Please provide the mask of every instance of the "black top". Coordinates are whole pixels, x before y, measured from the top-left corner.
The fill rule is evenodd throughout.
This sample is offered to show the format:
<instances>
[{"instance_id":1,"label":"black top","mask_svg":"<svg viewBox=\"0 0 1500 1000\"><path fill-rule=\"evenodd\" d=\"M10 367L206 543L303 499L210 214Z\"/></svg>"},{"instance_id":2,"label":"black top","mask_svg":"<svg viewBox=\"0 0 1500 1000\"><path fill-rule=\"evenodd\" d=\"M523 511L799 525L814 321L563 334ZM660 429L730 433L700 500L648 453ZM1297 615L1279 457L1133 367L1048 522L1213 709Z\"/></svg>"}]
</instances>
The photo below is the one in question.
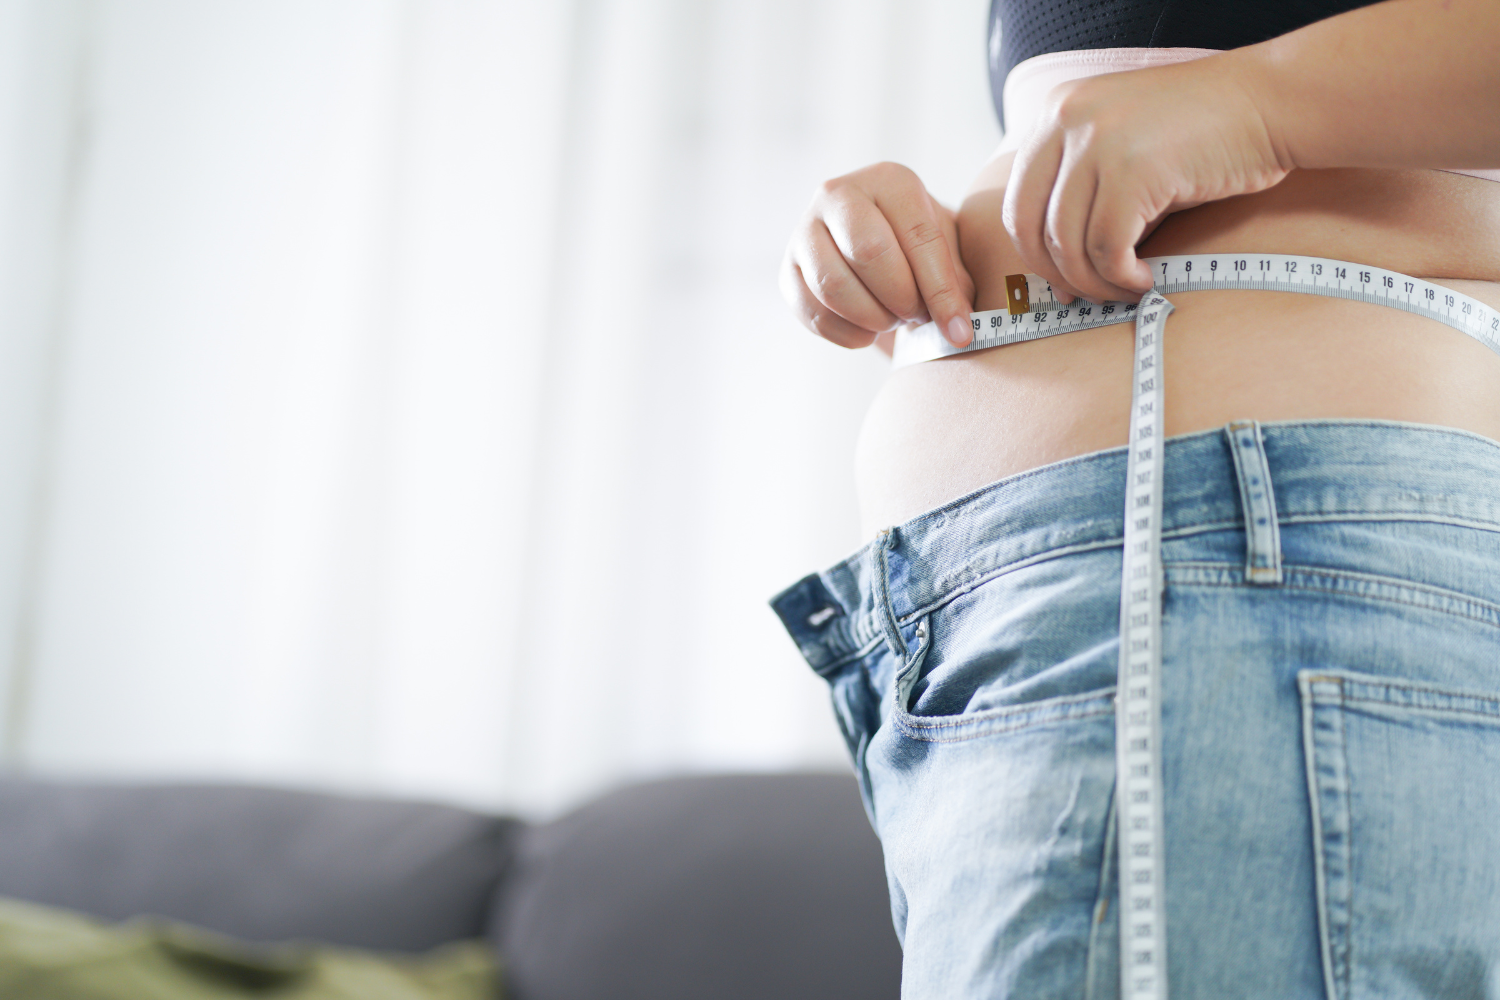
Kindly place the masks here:
<instances>
[{"instance_id":1,"label":"black top","mask_svg":"<svg viewBox=\"0 0 1500 1000\"><path fill-rule=\"evenodd\" d=\"M1376 2L1372 0L992 0L989 27L989 68L993 102L1003 127L1002 89L1007 75L1016 64L1036 55L1062 51L1124 47L1185 47L1231 49L1261 42L1331 16Z\"/></svg>"}]
</instances>

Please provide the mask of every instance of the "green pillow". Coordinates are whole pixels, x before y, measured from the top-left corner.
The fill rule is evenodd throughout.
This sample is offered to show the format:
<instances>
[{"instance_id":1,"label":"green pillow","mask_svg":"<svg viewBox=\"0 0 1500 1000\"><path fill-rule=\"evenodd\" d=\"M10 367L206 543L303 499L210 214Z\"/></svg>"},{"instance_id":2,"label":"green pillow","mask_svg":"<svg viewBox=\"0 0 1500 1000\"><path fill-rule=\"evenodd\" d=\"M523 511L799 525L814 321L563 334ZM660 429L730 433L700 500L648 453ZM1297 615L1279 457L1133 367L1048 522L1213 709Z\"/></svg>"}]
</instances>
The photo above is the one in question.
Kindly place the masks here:
<instances>
[{"instance_id":1,"label":"green pillow","mask_svg":"<svg viewBox=\"0 0 1500 1000\"><path fill-rule=\"evenodd\" d=\"M0 997L51 1000L232 1000L239 998L275 998L279 1000L496 1000L501 996L499 970L491 947L482 941L457 942L416 957L302 943L269 946L253 945L192 927L145 917L112 926L73 912L0 898Z\"/></svg>"}]
</instances>

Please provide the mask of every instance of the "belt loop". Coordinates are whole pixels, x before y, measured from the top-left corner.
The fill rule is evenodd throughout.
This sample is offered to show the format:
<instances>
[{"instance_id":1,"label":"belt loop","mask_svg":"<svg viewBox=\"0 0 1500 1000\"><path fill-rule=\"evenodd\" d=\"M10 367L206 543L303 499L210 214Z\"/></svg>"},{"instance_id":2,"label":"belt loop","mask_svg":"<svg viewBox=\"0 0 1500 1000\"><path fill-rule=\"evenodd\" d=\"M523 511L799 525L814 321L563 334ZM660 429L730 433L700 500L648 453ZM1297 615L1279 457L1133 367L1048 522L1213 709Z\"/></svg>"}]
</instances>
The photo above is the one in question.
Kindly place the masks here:
<instances>
[{"instance_id":1,"label":"belt loop","mask_svg":"<svg viewBox=\"0 0 1500 1000\"><path fill-rule=\"evenodd\" d=\"M893 695L896 703L903 710L908 710L913 689L920 674L922 661L929 646L928 621L924 618L918 621L915 630L915 646L909 649L903 637L891 593L891 554L899 545L897 529L891 528L881 532L874 548L876 553L878 577L876 598L880 606L877 612L881 618L887 642L896 661Z\"/></svg>"},{"instance_id":2,"label":"belt loop","mask_svg":"<svg viewBox=\"0 0 1500 1000\"><path fill-rule=\"evenodd\" d=\"M1280 543L1274 494L1260 425L1254 421L1235 421L1225 427L1236 470L1246 537L1246 582L1254 584L1280 584L1283 580Z\"/></svg>"},{"instance_id":3,"label":"belt loop","mask_svg":"<svg viewBox=\"0 0 1500 1000\"><path fill-rule=\"evenodd\" d=\"M898 544L895 527L880 530L872 552L874 563L873 567L876 585L877 614L880 618L888 644L898 661L904 661L908 653L892 603L890 592L890 570L887 552Z\"/></svg>"}]
</instances>

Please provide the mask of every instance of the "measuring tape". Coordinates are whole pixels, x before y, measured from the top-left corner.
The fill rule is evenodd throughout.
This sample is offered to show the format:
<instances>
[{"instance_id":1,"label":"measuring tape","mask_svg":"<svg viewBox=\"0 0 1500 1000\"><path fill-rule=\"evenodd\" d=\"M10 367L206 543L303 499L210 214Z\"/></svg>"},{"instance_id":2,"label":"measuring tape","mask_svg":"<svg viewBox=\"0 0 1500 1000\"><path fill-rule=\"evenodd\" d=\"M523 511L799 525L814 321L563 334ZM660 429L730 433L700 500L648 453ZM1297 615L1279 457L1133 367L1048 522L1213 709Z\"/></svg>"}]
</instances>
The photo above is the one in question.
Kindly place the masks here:
<instances>
[{"instance_id":1,"label":"measuring tape","mask_svg":"<svg viewBox=\"0 0 1500 1000\"><path fill-rule=\"evenodd\" d=\"M1293 255L1179 255L1144 258L1155 278L1156 292L1241 289L1297 292L1376 303L1422 315L1464 332L1500 353L1500 315L1485 304L1440 285L1392 271L1337 260ZM1050 284L1035 274L1007 276L1008 309L971 313L974 340L963 349L950 344L932 323L898 334L893 355L894 367L1081 330L1134 321L1138 303L1107 302L1097 307L1080 299L1067 306L1055 301Z\"/></svg>"},{"instance_id":2,"label":"measuring tape","mask_svg":"<svg viewBox=\"0 0 1500 1000\"><path fill-rule=\"evenodd\" d=\"M1119 859L1122 1000L1165 1000L1167 989L1161 754L1161 597L1164 587L1160 550L1164 451L1162 349L1165 322L1173 307L1163 294L1172 291L1242 289L1300 292L1381 304L1422 315L1464 332L1500 355L1500 315L1485 304L1447 288L1393 271L1343 261L1293 255L1217 255L1144 257L1155 278L1155 287L1138 302L1058 303L1048 282L1035 275L1007 276L1007 309L970 314L975 338L967 348L953 347L932 324L898 334L892 359L896 367L992 347L1132 321L1136 332L1128 447L1120 621L1120 649L1116 696L1116 819Z\"/></svg>"}]
</instances>

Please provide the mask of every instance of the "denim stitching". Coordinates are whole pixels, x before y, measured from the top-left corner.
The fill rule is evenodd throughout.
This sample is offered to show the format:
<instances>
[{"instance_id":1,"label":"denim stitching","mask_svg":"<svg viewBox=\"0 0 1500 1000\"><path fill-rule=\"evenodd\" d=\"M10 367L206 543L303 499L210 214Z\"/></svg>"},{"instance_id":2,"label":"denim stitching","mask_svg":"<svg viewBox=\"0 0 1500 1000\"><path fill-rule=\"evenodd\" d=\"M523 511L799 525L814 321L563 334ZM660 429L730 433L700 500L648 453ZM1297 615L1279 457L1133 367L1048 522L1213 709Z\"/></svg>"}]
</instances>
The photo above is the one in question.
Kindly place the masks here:
<instances>
[{"instance_id":1,"label":"denim stitching","mask_svg":"<svg viewBox=\"0 0 1500 1000\"><path fill-rule=\"evenodd\" d=\"M1119 527L1112 522L1104 526L1111 533L1102 539L1093 536L1100 530L1100 522L1094 522L1069 531L1045 549L1016 557L996 556L987 553L980 558L968 560L963 566L947 575L936 576L930 589L945 594L972 586L976 581L987 578L993 573L1026 563L1052 558L1109 544L1121 545Z\"/></svg>"},{"instance_id":2,"label":"denim stitching","mask_svg":"<svg viewBox=\"0 0 1500 1000\"><path fill-rule=\"evenodd\" d=\"M980 569L975 575L955 580L943 580L936 586L941 595L896 620L902 626L936 610L980 586L1008 573L1055 559L1123 545L1123 536L1114 535L1108 538L1052 548L1009 562ZM1279 511L1278 524L1308 524L1332 521L1432 523L1500 532L1500 521L1478 521L1413 513L1377 513L1337 511L1318 515L1289 515ZM1163 530L1162 541L1174 540L1211 532L1243 529L1243 522L1238 520L1208 522ZM1168 564L1168 568L1191 564L1184 562ZM1336 573L1341 571L1321 570L1321 572ZM1284 566L1285 573L1294 567Z\"/></svg>"},{"instance_id":3,"label":"denim stitching","mask_svg":"<svg viewBox=\"0 0 1500 1000\"><path fill-rule=\"evenodd\" d=\"M954 716L911 716L913 726L937 728L963 724L970 721L1004 717L1008 715L1022 715L1032 711L1054 709L1064 710L1069 706L1112 697L1115 687L1111 686L1077 694L1057 696L1013 705L1002 706L980 712Z\"/></svg>"},{"instance_id":4,"label":"denim stitching","mask_svg":"<svg viewBox=\"0 0 1500 1000\"><path fill-rule=\"evenodd\" d=\"M900 707L893 717L897 727L912 738L932 742L957 742L1000 733L1020 731L1044 724L1090 718L1114 713L1114 687L1110 686L1081 694L1064 696L955 716L924 717L914 715ZM984 731L962 736L948 736L941 731L980 729ZM1004 721L1008 717L1017 717L1008 725ZM1040 717L1027 719L1021 717L1034 714Z\"/></svg>"},{"instance_id":5,"label":"denim stitching","mask_svg":"<svg viewBox=\"0 0 1500 1000\"><path fill-rule=\"evenodd\" d=\"M1343 521L1362 523L1379 522L1432 523L1490 531L1500 531L1500 519L1479 520L1413 511L1396 511L1374 512L1364 509L1323 511L1315 514L1280 512L1279 519L1280 524L1310 524Z\"/></svg>"},{"instance_id":6,"label":"denim stitching","mask_svg":"<svg viewBox=\"0 0 1500 1000\"><path fill-rule=\"evenodd\" d=\"M1285 565L1285 588L1345 596L1415 607L1500 627L1500 606L1476 597L1398 578L1318 567ZM1247 586L1242 579L1234 579L1239 568L1233 564L1198 562L1167 563L1165 568L1169 584L1177 586ZM1364 585L1357 588L1321 586L1309 581L1318 577ZM1372 588L1384 588L1413 596L1421 595L1429 599L1424 601L1373 592ZM1186 579L1203 570L1210 570L1220 579ZM1471 610L1462 610L1440 606L1438 602Z\"/></svg>"},{"instance_id":7,"label":"denim stitching","mask_svg":"<svg viewBox=\"0 0 1500 1000\"><path fill-rule=\"evenodd\" d=\"M939 609L948 603L999 577L1015 571L1056 559L1122 545L1122 538L1115 537L1108 540L1052 549L985 571L981 576L963 583L952 590L944 591L941 597L899 619L902 625Z\"/></svg>"},{"instance_id":8,"label":"denim stitching","mask_svg":"<svg viewBox=\"0 0 1500 1000\"><path fill-rule=\"evenodd\" d=\"M1294 419L1264 422L1261 427L1276 429L1280 432L1290 429L1295 433L1295 428L1320 426L1341 427L1361 427L1375 429L1398 427L1406 430L1433 435L1466 437L1494 448L1500 448L1500 443L1483 435L1465 430L1409 421L1362 418L1332 418ZM1199 432L1193 432L1180 437L1190 437Z\"/></svg>"},{"instance_id":9,"label":"denim stitching","mask_svg":"<svg viewBox=\"0 0 1500 1000\"><path fill-rule=\"evenodd\" d=\"M1106 539L1054 548L1010 562L980 570L975 576L954 582L943 581L939 586L941 594L919 608L899 618L898 622L903 625L934 611L980 586L1008 573L1055 559L1123 545L1123 537L1117 535ZM1360 516L1354 512L1337 512L1324 515L1278 515L1278 524L1307 524L1334 521L1432 523L1500 532L1500 522L1467 521L1462 519L1412 514L1371 514ZM1243 522L1237 520L1211 522L1163 530L1162 541L1175 540L1211 532L1243 529ZM1168 571L1174 566L1193 565L1187 562L1167 564ZM1282 571L1289 572L1295 567L1285 564ZM1318 570L1334 574L1342 571Z\"/></svg>"},{"instance_id":10,"label":"denim stitching","mask_svg":"<svg viewBox=\"0 0 1500 1000\"><path fill-rule=\"evenodd\" d=\"M1371 699L1350 699L1351 703L1357 701L1361 704L1374 705L1384 705L1390 707L1404 709L1414 713L1427 713L1445 716L1461 716L1500 725L1500 712L1487 712L1473 709L1412 705L1408 705Z\"/></svg>"},{"instance_id":11,"label":"denim stitching","mask_svg":"<svg viewBox=\"0 0 1500 1000\"><path fill-rule=\"evenodd\" d=\"M1013 571L1051 560L1123 545L1123 535L1115 534L1102 539L1051 548L1003 564L986 566L973 576L957 580L942 579L934 588L941 591L941 595L919 609L900 619L903 624L940 608L947 603L998 577ZM1163 541L1180 539L1206 533L1240 529L1243 523L1238 520L1223 520L1196 524L1162 530Z\"/></svg>"},{"instance_id":12,"label":"denim stitching","mask_svg":"<svg viewBox=\"0 0 1500 1000\"><path fill-rule=\"evenodd\" d=\"M1262 585L1282 583L1282 559L1275 494L1263 437L1259 424L1253 421L1234 421L1225 427L1226 440L1232 459L1242 516L1246 555L1244 573L1247 582Z\"/></svg>"},{"instance_id":13,"label":"denim stitching","mask_svg":"<svg viewBox=\"0 0 1500 1000\"><path fill-rule=\"evenodd\" d=\"M1354 591L1341 588L1289 581L1284 585L1288 588L1364 599L1402 605L1449 615L1500 628L1500 608L1478 599L1404 582L1399 583L1383 579L1369 579L1363 575L1322 570L1313 572L1298 568L1298 575L1321 576L1384 587L1414 595L1425 594L1432 598L1429 602L1369 592L1365 587ZM1478 613L1438 606L1438 598L1448 603L1474 608Z\"/></svg>"},{"instance_id":14,"label":"denim stitching","mask_svg":"<svg viewBox=\"0 0 1500 1000\"><path fill-rule=\"evenodd\" d=\"M895 528L881 531L875 550L876 560L875 572L876 588L874 596L877 603L876 614L880 616L879 622L895 657L904 660L908 652L900 632L901 623L895 614L890 595L889 572L886 554L893 543Z\"/></svg>"},{"instance_id":15,"label":"denim stitching","mask_svg":"<svg viewBox=\"0 0 1500 1000\"><path fill-rule=\"evenodd\" d=\"M1429 682L1406 682L1398 678L1388 678L1345 671L1324 670L1319 674L1342 679L1342 704L1359 703L1388 706L1423 711L1470 715L1482 718L1500 720L1500 693L1437 685ZM1484 703L1494 708L1488 709L1456 707L1451 705L1427 705L1356 692L1362 688L1379 690L1421 693L1452 701L1471 701Z\"/></svg>"},{"instance_id":16,"label":"denim stitching","mask_svg":"<svg viewBox=\"0 0 1500 1000\"><path fill-rule=\"evenodd\" d=\"M1385 706L1417 712L1479 719L1492 725L1500 723L1500 694L1348 671L1310 669L1299 672L1298 683L1302 698L1304 741L1313 819L1315 874L1317 878L1320 932L1332 918L1325 889L1325 848L1320 795L1325 784L1335 793L1344 831L1342 892L1340 902L1343 908L1338 959L1333 958L1333 940L1325 939L1329 950L1324 952L1326 986L1334 1000L1344 1000L1356 994L1353 979L1358 965L1354 951L1353 921L1354 854L1352 808L1352 777L1349 770L1348 717L1360 704ZM1338 725L1339 747L1329 747L1323 739L1324 750L1342 754L1340 774L1331 782L1319 782L1316 767L1318 760L1312 726L1314 714L1327 713ZM1428 695L1451 702L1478 701L1490 707L1488 712L1450 705L1427 705L1392 698L1403 694ZM1322 681L1332 690L1319 693L1312 688Z\"/></svg>"},{"instance_id":17,"label":"denim stitching","mask_svg":"<svg viewBox=\"0 0 1500 1000\"><path fill-rule=\"evenodd\" d=\"M1117 897L1117 893L1111 893L1111 884L1116 875L1115 868L1117 862L1116 795L1119 786L1117 781L1110 793L1100 871L1100 875L1095 904L1090 916L1090 931L1085 964L1085 1000L1106 1000L1109 996L1119 993L1105 988L1096 991L1097 981L1103 973L1098 964L1104 959L1099 952L1107 952L1109 946L1100 942L1108 923L1107 915L1111 899Z\"/></svg>"},{"instance_id":18,"label":"denim stitching","mask_svg":"<svg viewBox=\"0 0 1500 1000\"><path fill-rule=\"evenodd\" d=\"M1084 711L1061 713L1033 720L982 727L982 731L969 732L969 729L981 729L979 721L994 721L967 717L937 726L918 728L911 726L909 719L919 717L906 716L896 717L896 725L907 737L924 742L945 743L963 742L992 736L1025 731L1049 724L1078 721L1113 715L1113 705ZM940 729L953 729L954 733L936 732Z\"/></svg>"},{"instance_id":19,"label":"denim stitching","mask_svg":"<svg viewBox=\"0 0 1500 1000\"><path fill-rule=\"evenodd\" d=\"M1304 761L1312 824L1315 896L1317 905L1316 913L1326 1000L1338 1000L1338 992L1333 961L1326 865L1323 811L1321 797L1321 785L1317 773L1316 738L1314 728L1315 703L1308 671L1301 671L1298 677L1298 686L1301 697Z\"/></svg>"},{"instance_id":20,"label":"denim stitching","mask_svg":"<svg viewBox=\"0 0 1500 1000\"><path fill-rule=\"evenodd\" d=\"M1352 878L1352 829L1346 728L1343 711L1344 679L1335 672L1306 670L1299 672L1298 683L1303 699L1304 725L1304 748L1313 803L1315 859L1318 882L1320 943L1326 948L1324 974L1331 1000L1347 1000L1351 990ZM1337 745L1329 745L1329 737L1318 732L1319 717L1338 728ZM1331 823L1342 838L1331 852L1326 836ZM1337 693L1321 695L1314 686L1331 681ZM1319 774L1319 764L1336 767L1335 773L1326 780ZM1330 881L1329 864L1330 854L1337 854L1338 868ZM1337 816L1329 812L1323 799L1328 793Z\"/></svg>"},{"instance_id":21,"label":"denim stitching","mask_svg":"<svg viewBox=\"0 0 1500 1000\"><path fill-rule=\"evenodd\" d=\"M1123 546L1122 535L1114 535L1104 539L1053 548L996 566L987 566L976 575L956 582L943 581L935 588L941 591L941 595L900 619L902 625L930 613L983 585L1012 572L1056 559ZM1162 537L1166 540L1204 532L1237 528L1238 522L1216 522L1210 525L1164 531Z\"/></svg>"},{"instance_id":22,"label":"denim stitching","mask_svg":"<svg viewBox=\"0 0 1500 1000\"><path fill-rule=\"evenodd\" d=\"M1055 558L1124 544L1123 536L1113 524L1115 533L1100 539L1059 545L1006 562L996 563L971 563L964 568L971 571L961 577L942 577L934 582L933 588L943 594L925 606L931 609L1007 571ZM1163 541L1180 539L1213 532L1243 529L1242 518L1199 522L1172 528L1164 528L1161 535ZM1074 533L1086 534L1093 526ZM906 621L917 615L913 614L902 620ZM1500 530L1500 522L1496 522L1496 530Z\"/></svg>"},{"instance_id":23,"label":"denim stitching","mask_svg":"<svg viewBox=\"0 0 1500 1000\"><path fill-rule=\"evenodd\" d=\"M1500 606L1476 597L1395 578L1333 569L1285 564L1283 586L1287 588L1359 597L1431 610L1500 627ZM1095 551L1121 544L1117 539L1063 550L1052 550L1005 565L959 588L944 593L941 597L898 619L898 624L904 625L933 612L982 585L1009 573L1058 558ZM1179 586L1245 586L1243 567L1234 564L1185 561L1168 563L1164 567L1169 583ZM1429 596L1434 602L1427 603L1357 590L1320 586L1306 582L1306 578L1320 576ZM1182 579L1197 570L1213 570L1219 579ZM1475 609L1466 611L1436 606L1437 600Z\"/></svg>"},{"instance_id":24,"label":"denim stitching","mask_svg":"<svg viewBox=\"0 0 1500 1000\"><path fill-rule=\"evenodd\" d=\"M1474 432L1406 421L1328 418L1308 420L1269 421L1262 424L1262 428L1274 431L1276 438L1288 433L1295 435L1300 429L1320 426L1379 429L1398 427L1408 431L1446 437L1461 436L1500 450L1500 443ZM999 490L1002 485L1019 482L1071 465L1108 460L1109 456L1125 451L1123 445L1069 458L1018 473L969 492L908 522L906 526L914 526L964 505L983 494ZM1168 436L1168 443L1221 434L1221 427Z\"/></svg>"},{"instance_id":25,"label":"denim stitching","mask_svg":"<svg viewBox=\"0 0 1500 1000\"><path fill-rule=\"evenodd\" d=\"M1321 523L1332 520L1409 522L1418 521L1500 532L1500 509L1486 517L1464 517L1406 509L1387 511L1370 511L1368 506L1355 510L1342 509L1292 513L1284 509L1279 512L1279 524ZM1400 428L1409 432L1444 437L1463 437L1492 448L1500 449L1500 443L1472 432L1404 421L1326 418L1315 420L1270 421L1261 425L1263 434L1268 431L1273 439L1288 435L1294 439L1300 430L1319 427L1383 429ZM1005 484L1017 483L1070 466L1105 461L1124 448L1113 448L1078 456L1025 471L973 490L903 524L909 531L933 521L941 521L945 516L986 494L999 492ZM938 583L943 594L930 602L928 608L937 608L965 588L972 588L1022 561L982 569L979 576ZM1238 528L1239 520L1203 523L1164 530L1163 539L1180 538L1204 532ZM1168 442L1185 441L1223 433L1221 427L1168 437ZM1095 543L1073 543L1095 547L1121 543L1118 536ZM1446 501L1442 495L1417 494L1417 499ZM1047 558L1053 550L1026 557L1029 561ZM901 620L907 622L921 613L914 613Z\"/></svg>"},{"instance_id":26,"label":"denim stitching","mask_svg":"<svg viewBox=\"0 0 1500 1000\"><path fill-rule=\"evenodd\" d=\"M1348 724L1342 713L1345 706L1345 686L1340 684L1338 705L1340 729L1339 734L1343 753L1342 768L1343 787L1340 799L1342 807L1345 836L1345 914L1346 918L1343 962L1345 976L1344 991L1346 998L1352 993L1354 961L1353 950L1353 916L1355 908L1353 898L1354 872L1354 856L1352 809L1352 793L1348 746Z\"/></svg>"},{"instance_id":27,"label":"denim stitching","mask_svg":"<svg viewBox=\"0 0 1500 1000\"><path fill-rule=\"evenodd\" d=\"M874 636L867 640L863 646L837 660L818 668L819 673L831 672L868 656L886 637L881 633L877 632Z\"/></svg>"}]
</instances>

